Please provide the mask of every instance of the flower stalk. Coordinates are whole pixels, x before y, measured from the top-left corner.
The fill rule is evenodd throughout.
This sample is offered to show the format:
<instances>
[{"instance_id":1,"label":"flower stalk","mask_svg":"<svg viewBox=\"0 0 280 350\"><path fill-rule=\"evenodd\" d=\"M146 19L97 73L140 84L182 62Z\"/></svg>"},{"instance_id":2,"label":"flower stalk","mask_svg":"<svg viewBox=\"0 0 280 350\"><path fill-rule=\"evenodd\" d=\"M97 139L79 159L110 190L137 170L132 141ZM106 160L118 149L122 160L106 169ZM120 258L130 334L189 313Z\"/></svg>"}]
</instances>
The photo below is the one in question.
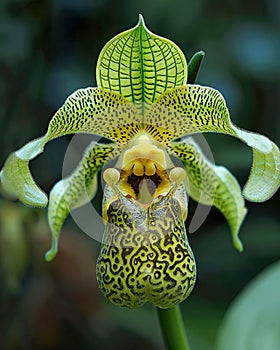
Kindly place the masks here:
<instances>
[{"instance_id":1,"label":"flower stalk","mask_svg":"<svg viewBox=\"0 0 280 350\"><path fill-rule=\"evenodd\" d=\"M157 308L157 312L160 325L162 333L166 346L167 350L191 350L187 337L181 313L179 303L175 307L164 309Z\"/></svg>"}]
</instances>

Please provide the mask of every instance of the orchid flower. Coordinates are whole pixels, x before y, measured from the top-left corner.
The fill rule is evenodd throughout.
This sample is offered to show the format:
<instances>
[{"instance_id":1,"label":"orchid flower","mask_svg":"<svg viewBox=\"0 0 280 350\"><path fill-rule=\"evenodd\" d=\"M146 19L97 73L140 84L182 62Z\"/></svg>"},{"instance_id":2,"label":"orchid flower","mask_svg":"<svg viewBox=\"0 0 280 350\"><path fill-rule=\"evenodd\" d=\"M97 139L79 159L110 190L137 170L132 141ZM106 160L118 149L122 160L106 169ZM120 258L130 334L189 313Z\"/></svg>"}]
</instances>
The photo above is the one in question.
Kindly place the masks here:
<instances>
[{"instance_id":1,"label":"orchid flower","mask_svg":"<svg viewBox=\"0 0 280 350\"><path fill-rule=\"evenodd\" d=\"M188 196L200 203L214 206L225 216L230 228L234 245L240 252L243 247L238 235L246 213L244 199L255 202L261 202L270 198L279 188L280 154L276 145L265 136L243 130L232 123L226 103L221 93L214 88L192 84L195 64L187 64L184 54L173 42L154 34L148 30L141 15L139 21L135 27L116 36L105 45L100 54L96 70L97 86L80 89L71 94L51 119L45 135L28 143L8 157L0 174L1 185L3 190L29 206L44 207L48 204L48 219L52 235L52 246L45 256L48 262L57 254L59 236L64 222L70 211L91 201L98 191L97 174L108 161L115 159L115 165L102 173L106 184L103 201L103 216L105 228L101 249L97 264L97 279L101 290L110 301L119 306L138 307L149 301L160 308L170 308L185 299L193 289L196 277L195 259L189 244L184 223L188 214L187 200ZM109 143L91 142L85 151L81 161L72 174L58 182L53 188L49 197L38 187L29 170L29 162L43 151L46 143L58 137L76 133L89 133L110 139ZM204 155L199 146L189 135L204 132L216 132L230 135L238 138L253 149L253 163L250 175L242 192L236 178L224 167L212 164ZM184 166L180 167L174 165L174 156L181 160Z\"/></svg>"}]
</instances>

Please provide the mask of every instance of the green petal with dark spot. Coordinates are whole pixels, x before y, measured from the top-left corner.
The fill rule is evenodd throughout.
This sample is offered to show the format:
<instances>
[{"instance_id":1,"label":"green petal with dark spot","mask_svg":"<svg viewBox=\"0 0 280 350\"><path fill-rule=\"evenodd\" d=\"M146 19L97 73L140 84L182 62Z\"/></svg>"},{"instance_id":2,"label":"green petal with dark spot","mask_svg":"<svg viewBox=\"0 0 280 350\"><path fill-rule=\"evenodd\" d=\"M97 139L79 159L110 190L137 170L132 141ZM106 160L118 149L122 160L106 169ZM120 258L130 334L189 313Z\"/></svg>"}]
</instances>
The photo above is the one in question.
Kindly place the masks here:
<instances>
[{"instance_id":1,"label":"green petal with dark spot","mask_svg":"<svg viewBox=\"0 0 280 350\"><path fill-rule=\"evenodd\" d=\"M88 88L78 90L68 97L62 107L58 110L50 121L47 133L42 137L30 142L9 156L0 174L1 188L13 197L18 198L27 205L42 207L46 206L48 201L46 195L36 184L33 179L29 169L29 161L43 152L45 144L49 141L58 137L75 133L88 133L103 136L120 143L125 143L139 131L141 119L137 118L137 112L134 105L118 94L96 88Z\"/></svg>"},{"instance_id":2,"label":"green petal with dark spot","mask_svg":"<svg viewBox=\"0 0 280 350\"><path fill-rule=\"evenodd\" d=\"M52 247L46 254L46 260L51 261L57 253L58 247L58 242L62 226L68 215L71 210L82 206L91 201L97 192L97 173L107 161L114 158L119 155L120 151L118 144L97 144L96 142L92 142L86 150L80 163L70 176L58 182L51 191L48 212L48 219L52 234Z\"/></svg>"},{"instance_id":3,"label":"green petal with dark spot","mask_svg":"<svg viewBox=\"0 0 280 350\"><path fill-rule=\"evenodd\" d=\"M185 165L185 169L187 174L187 179L186 183L188 192L191 198L200 203L208 205L213 205L224 215L227 220L231 230L234 246L240 251L242 251L242 244L238 236L241 225L247 212L240 187L234 176L225 168L221 166L216 166L209 161L203 154L200 148L190 137L180 142L173 142L169 143L168 147L172 154L180 158Z\"/></svg>"},{"instance_id":4,"label":"green petal with dark spot","mask_svg":"<svg viewBox=\"0 0 280 350\"><path fill-rule=\"evenodd\" d=\"M172 140L190 134L201 132L217 132L231 135L240 139L253 149L254 159L252 169L244 191L247 199L251 201L264 201L270 198L278 188L280 183L279 169L280 167L280 153L278 147L266 137L258 134L240 129L231 122L228 110L224 99L220 92L212 88L195 85L188 85L172 89L164 93L150 108L145 117L146 128L160 143L167 143ZM158 129L165 132L158 133Z\"/></svg>"}]
</instances>

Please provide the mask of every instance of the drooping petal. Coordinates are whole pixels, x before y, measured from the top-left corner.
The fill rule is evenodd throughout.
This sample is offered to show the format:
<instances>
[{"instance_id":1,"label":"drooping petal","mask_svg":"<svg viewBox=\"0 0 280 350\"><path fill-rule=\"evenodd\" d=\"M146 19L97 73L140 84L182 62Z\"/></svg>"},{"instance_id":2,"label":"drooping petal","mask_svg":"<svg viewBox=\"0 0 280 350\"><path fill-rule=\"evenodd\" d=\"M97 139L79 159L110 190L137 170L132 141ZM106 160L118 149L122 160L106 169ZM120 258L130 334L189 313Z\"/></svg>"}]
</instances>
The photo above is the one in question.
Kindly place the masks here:
<instances>
[{"instance_id":1,"label":"drooping petal","mask_svg":"<svg viewBox=\"0 0 280 350\"><path fill-rule=\"evenodd\" d=\"M64 104L56 113L50 122L47 134L50 139L68 134L77 133L89 133L104 136L118 143L126 143L130 138L136 134L139 129L139 125L143 120L137 115L137 111L133 103L131 103L120 94L96 88L89 87L84 89L77 90L73 94L69 96Z\"/></svg>"},{"instance_id":2,"label":"drooping petal","mask_svg":"<svg viewBox=\"0 0 280 350\"><path fill-rule=\"evenodd\" d=\"M258 151L257 149L253 149L253 163L249 179L246 184L243 190L243 194L245 198L251 201L258 202L262 202L269 199L277 190L279 186L280 182L280 155L278 147L272 142L272 148L271 152L267 153L263 153ZM264 141L269 140L266 137Z\"/></svg>"},{"instance_id":3,"label":"drooping petal","mask_svg":"<svg viewBox=\"0 0 280 350\"><path fill-rule=\"evenodd\" d=\"M117 35L106 44L102 50L98 60L96 74L98 87L122 94L126 98L130 101L139 104L140 113L144 112L146 106L153 102L166 90L172 88L186 84L187 76L187 66L185 58L180 49L171 41L151 33L146 27L142 16L140 15L138 24L133 28Z\"/></svg>"},{"instance_id":4,"label":"drooping petal","mask_svg":"<svg viewBox=\"0 0 280 350\"><path fill-rule=\"evenodd\" d=\"M29 160L33 159L38 154L42 153L45 142L45 137L32 141L19 150L10 154L5 163L3 168L0 173L0 182L3 192L9 194L13 199L18 199L30 206L44 207L48 204L48 199L46 195L37 185L33 179L29 169Z\"/></svg>"},{"instance_id":5,"label":"drooping petal","mask_svg":"<svg viewBox=\"0 0 280 350\"><path fill-rule=\"evenodd\" d=\"M220 92L212 88L195 85L188 85L172 89L164 93L150 108L145 117L145 129L157 140L162 143L167 143L173 139L197 132L218 132L231 135L240 139L254 149L254 160L252 170L245 189L245 194L247 199L253 201L264 201L270 198L278 188L280 183L280 153L278 147L265 136L243 130L237 127L231 122L226 104L224 99Z\"/></svg>"},{"instance_id":6,"label":"drooping petal","mask_svg":"<svg viewBox=\"0 0 280 350\"><path fill-rule=\"evenodd\" d=\"M172 154L180 158L185 165L185 169L187 173L187 182L186 180L187 191L192 199L200 203L208 205L213 205L224 215L227 220L231 230L233 242L236 248L240 251L242 250L242 244L238 236L239 230L247 211L245 207L244 200L242 196L240 187L234 176L223 166L216 166L209 161L203 154L200 148L190 137L180 142L170 142L168 147Z\"/></svg>"},{"instance_id":7,"label":"drooping petal","mask_svg":"<svg viewBox=\"0 0 280 350\"><path fill-rule=\"evenodd\" d=\"M35 183L29 170L29 161L38 155L43 152L45 144L51 140L64 135L76 133L88 133L100 135L121 143L127 142L139 130L141 121L137 116L136 108L124 98L118 94L96 88L87 88L78 90L68 97L62 107L58 110L50 121L47 133L42 137L30 142L9 156L0 174L0 179L3 190L11 194L14 198L18 198L27 205L43 207L47 205L47 196Z\"/></svg>"},{"instance_id":8,"label":"drooping petal","mask_svg":"<svg viewBox=\"0 0 280 350\"><path fill-rule=\"evenodd\" d=\"M55 257L58 247L58 241L61 229L69 213L73 209L78 208L91 201L97 192L97 173L107 161L114 158L120 154L120 147L116 144L97 144L96 142L92 142L86 150L80 163L70 176L58 182L51 191L48 212L48 219L52 234L52 247L46 254L46 260L49 261Z\"/></svg>"}]
</instances>

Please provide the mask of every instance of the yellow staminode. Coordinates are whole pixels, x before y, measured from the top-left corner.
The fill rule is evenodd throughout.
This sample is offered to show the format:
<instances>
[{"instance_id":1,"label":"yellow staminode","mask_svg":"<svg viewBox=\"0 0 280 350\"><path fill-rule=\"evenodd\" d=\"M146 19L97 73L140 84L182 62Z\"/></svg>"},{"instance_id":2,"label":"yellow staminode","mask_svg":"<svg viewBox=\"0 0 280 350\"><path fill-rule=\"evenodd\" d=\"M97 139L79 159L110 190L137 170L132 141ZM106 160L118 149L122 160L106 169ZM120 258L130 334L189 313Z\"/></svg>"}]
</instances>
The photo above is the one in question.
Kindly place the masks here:
<instances>
[{"instance_id":1,"label":"yellow staminode","mask_svg":"<svg viewBox=\"0 0 280 350\"><path fill-rule=\"evenodd\" d=\"M151 176L155 174L157 170L163 170L167 168L166 153L160 148L154 144L155 142L151 137L151 136L143 134L135 138L132 142L132 146L125 151L120 166L124 171L132 170L133 173L138 176L142 176L144 175Z\"/></svg>"}]
</instances>

